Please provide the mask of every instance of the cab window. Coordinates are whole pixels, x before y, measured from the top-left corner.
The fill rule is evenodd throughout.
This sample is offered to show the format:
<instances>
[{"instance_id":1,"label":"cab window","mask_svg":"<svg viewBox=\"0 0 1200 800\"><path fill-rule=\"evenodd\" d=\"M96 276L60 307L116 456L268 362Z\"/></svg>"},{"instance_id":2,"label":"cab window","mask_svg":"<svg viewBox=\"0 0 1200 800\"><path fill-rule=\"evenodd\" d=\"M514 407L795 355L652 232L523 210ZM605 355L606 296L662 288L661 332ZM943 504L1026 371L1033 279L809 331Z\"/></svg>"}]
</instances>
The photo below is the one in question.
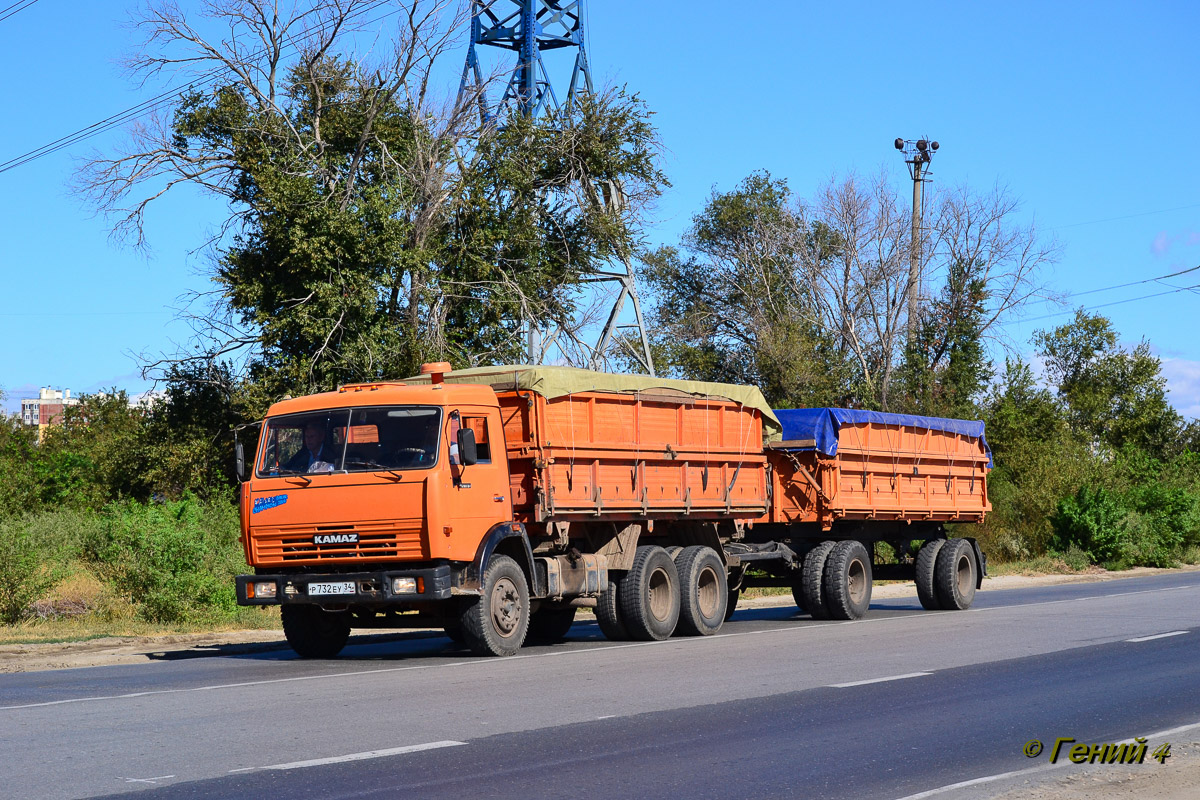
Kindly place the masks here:
<instances>
[{"instance_id":1,"label":"cab window","mask_svg":"<svg viewBox=\"0 0 1200 800\"><path fill-rule=\"evenodd\" d=\"M435 407L401 406L339 409L283 416L267 420L263 438L262 456L257 473L261 477L295 474L341 473L380 470L427 469L436 463L441 415L441 410Z\"/></svg>"},{"instance_id":2,"label":"cab window","mask_svg":"<svg viewBox=\"0 0 1200 800\"><path fill-rule=\"evenodd\" d=\"M452 412L449 418L448 433L448 451L451 464L460 464L457 441L459 430L463 428L472 430L475 435L477 455L477 463L491 463L492 459L487 419L487 416L474 416L462 415L457 412Z\"/></svg>"}]
</instances>

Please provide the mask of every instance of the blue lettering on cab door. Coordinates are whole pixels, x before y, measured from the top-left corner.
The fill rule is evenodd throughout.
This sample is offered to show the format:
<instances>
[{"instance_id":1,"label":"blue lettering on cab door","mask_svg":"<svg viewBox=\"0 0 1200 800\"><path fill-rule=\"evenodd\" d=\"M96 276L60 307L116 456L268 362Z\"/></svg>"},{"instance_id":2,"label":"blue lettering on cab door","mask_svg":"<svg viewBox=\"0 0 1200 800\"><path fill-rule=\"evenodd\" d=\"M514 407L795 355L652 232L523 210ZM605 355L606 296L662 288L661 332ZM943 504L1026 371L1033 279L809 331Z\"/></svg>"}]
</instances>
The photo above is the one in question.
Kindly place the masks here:
<instances>
[{"instance_id":1,"label":"blue lettering on cab door","mask_svg":"<svg viewBox=\"0 0 1200 800\"><path fill-rule=\"evenodd\" d=\"M283 505L287 502L288 494L281 494L276 496L255 498L253 502L252 514L256 514L263 511Z\"/></svg>"}]
</instances>

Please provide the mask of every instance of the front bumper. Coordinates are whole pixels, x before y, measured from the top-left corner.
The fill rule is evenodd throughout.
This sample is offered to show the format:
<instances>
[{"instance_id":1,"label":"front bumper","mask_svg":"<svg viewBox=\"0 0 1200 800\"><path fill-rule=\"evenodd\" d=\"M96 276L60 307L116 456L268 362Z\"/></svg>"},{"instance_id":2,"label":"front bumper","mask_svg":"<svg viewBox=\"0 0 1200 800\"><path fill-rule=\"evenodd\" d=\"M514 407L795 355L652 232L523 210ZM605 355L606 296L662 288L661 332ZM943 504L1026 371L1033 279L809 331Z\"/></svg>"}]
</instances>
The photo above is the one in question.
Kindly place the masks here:
<instances>
[{"instance_id":1,"label":"front bumper","mask_svg":"<svg viewBox=\"0 0 1200 800\"><path fill-rule=\"evenodd\" d=\"M350 604L397 605L415 602L445 600L451 598L453 573L450 566L445 564L426 568L349 573L238 575L235 580L238 605L259 606L289 604L345 605ZM309 586L315 583L354 583L354 593L309 595ZM248 585L274 581L275 592L273 597L249 596ZM393 593L394 578L415 578L419 588L418 592Z\"/></svg>"}]
</instances>

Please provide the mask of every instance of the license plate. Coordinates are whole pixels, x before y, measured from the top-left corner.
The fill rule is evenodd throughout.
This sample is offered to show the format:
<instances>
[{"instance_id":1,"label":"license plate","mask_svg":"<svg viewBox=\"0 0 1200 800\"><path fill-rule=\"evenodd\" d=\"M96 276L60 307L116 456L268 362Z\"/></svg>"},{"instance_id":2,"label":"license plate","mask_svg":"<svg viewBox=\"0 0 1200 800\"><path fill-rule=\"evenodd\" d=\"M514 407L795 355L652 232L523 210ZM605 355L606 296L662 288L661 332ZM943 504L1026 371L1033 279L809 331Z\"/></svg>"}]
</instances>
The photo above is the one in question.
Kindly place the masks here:
<instances>
[{"instance_id":1,"label":"license plate","mask_svg":"<svg viewBox=\"0 0 1200 800\"><path fill-rule=\"evenodd\" d=\"M312 596L317 595L350 595L355 594L355 586L354 582L316 582L308 584L308 595Z\"/></svg>"}]
</instances>

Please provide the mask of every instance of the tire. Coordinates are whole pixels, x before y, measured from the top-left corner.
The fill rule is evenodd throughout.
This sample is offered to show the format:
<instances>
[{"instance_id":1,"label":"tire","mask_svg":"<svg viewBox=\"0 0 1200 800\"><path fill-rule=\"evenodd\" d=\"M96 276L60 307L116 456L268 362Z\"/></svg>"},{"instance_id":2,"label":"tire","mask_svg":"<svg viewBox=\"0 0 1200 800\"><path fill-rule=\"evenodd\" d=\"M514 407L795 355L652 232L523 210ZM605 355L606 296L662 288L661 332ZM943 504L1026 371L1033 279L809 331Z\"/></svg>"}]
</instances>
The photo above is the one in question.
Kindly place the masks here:
<instances>
[{"instance_id":1,"label":"tire","mask_svg":"<svg viewBox=\"0 0 1200 800\"><path fill-rule=\"evenodd\" d=\"M951 611L968 609L972 603L976 590L978 571L974 549L967 539L953 539L947 541L938 554L934 571L934 589L940 608Z\"/></svg>"},{"instance_id":2,"label":"tire","mask_svg":"<svg viewBox=\"0 0 1200 800\"><path fill-rule=\"evenodd\" d=\"M916 559L915 580L918 597L923 608L927 610L940 610L940 605L934 588L935 580L934 574L938 553L947 542L943 539L934 539L926 541L919 551Z\"/></svg>"},{"instance_id":3,"label":"tire","mask_svg":"<svg viewBox=\"0 0 1200 800\"><path fill-rule=\"evenodd\" d=\"M325 659L334 657L344 648L350 633L350 618L347 612L327 612L315 605L298 605L286 604L281 606L282 626L288 643L301 658Z\"/></svg>"},{"instance_id":4,"label":"tire","mask_svg":"<svg viewBox=\"0 0 1200 800\"><path fill-rule=\"evenodd\" d=\"M664 640L672 636L680 615L680 587L678 573L674 562L663 548L651 544L637 547L631 568L621 581L618 592L618 605L630 638L641 641Z\"/></svg>"},{"instance_id":5,"label":"tire","mask_svg":"<svg viewBox=\"0 0 1200 800\"><path fill-rule=\"evenodd\" d=\"M679 554L686 548L676 545L675 545L664 548L673 561L678 561Z\"/></svg>"},{"instance_id":6,"label":"tire","mask_svg":"<svg viewBox=\"0 0 1200 800\"><path fill-rule=\"evenodd\" d=\"M869 608L873 582L871 560L866 548L861 542L854 540L839 541L828 555L824 568L822 591L829 619L852 620L861 619Z\"/></svg>"},{"instance_id":7,"label":"tire","mask_svg":"<svg viewBox=\"0 0 1200 800\"><path fill-rule=\"evenodd\" d=\"M801 577L801 593L803 601L803 606L815 620L829 619L828 612L825 602L822 588L824 568L829 555L836 543L831 541L826 541L820 543L806 554L804 558Z\"/></svg>"},{"instance_id":8,"label":"tire","mask_svg":"<svg viewBox=\"0 0 1200 800\"><path fill-rule=\"evenodd\" d=\"M511 656L518 652L526 636L530 619L530 601L527 579L515 560L503 555L492 555L481 581L481 595L471 600L462 610L461 623L465 643L475 654L485 656Z\"/></svg>"},{"instance_id":9,"label":"tire","mask_svg":"<svg viewBox=\"0 0 1200 800\"><path fill-rule=\"evenodd\" d=\"M443 627L444 633L450 640L456 644L461 645L465 642L464 634L461 625L457 620L446 624Z\"/></svg>"},{"instance_id":10,"label":"tire","mask_svg":"<svg viewBox=\"0 0 1200 800\"><path fill-rule=\"evenodd\" d=\"M719 631L725 620L728 603L728 580L725 567L720 557L712 548L704 546L692 546L684 549L678 556L675 562L679 578L680 594L680 610L676 632L685 635L711 635Z\"/></svg>"},{"instance_id":11,"label":"tire","mask_svg":"<svg viewBox=\"0 0 1200 800\"><path fill-rule=\"evenodd\" d=\"M606 639L613 641L627 641L630 637L620 610L618 601L620 581L610 578L607 590L599 595L595 612L597 622Z\"/></svg>"},{"instance_id":12,"label":"tire","mask_svg":"<svg viewBox=\"0 0 1200 800\"><path fill-rule=\"evenodd\" d=\"M794 601L799 611L804 614L807 610L803 592L803 571L801 568L793 582L791 588Z\"/></svg>"},{"instance_id":13,"label":"tire","mask_svg":"<svg viewBox=\"0 0 1200 800\"><path fill-rule=\"evenodd\" d=\"M728 621L732 616L740 599L741 589L729 589L727 592L727 602L725 614L725 621Z\"/></svg>"},{"instance_id":14,"label":"tire","mask_svg":"<svg viewBox=\"0 0 1200 800\"><path fill-rule=\"evenodd\" d=\"M572 606L544 606L532 615L526 640L549 644L561 642L565 638L573 623L576 615L576 608Z\"/></svg>"}]
</instances>

